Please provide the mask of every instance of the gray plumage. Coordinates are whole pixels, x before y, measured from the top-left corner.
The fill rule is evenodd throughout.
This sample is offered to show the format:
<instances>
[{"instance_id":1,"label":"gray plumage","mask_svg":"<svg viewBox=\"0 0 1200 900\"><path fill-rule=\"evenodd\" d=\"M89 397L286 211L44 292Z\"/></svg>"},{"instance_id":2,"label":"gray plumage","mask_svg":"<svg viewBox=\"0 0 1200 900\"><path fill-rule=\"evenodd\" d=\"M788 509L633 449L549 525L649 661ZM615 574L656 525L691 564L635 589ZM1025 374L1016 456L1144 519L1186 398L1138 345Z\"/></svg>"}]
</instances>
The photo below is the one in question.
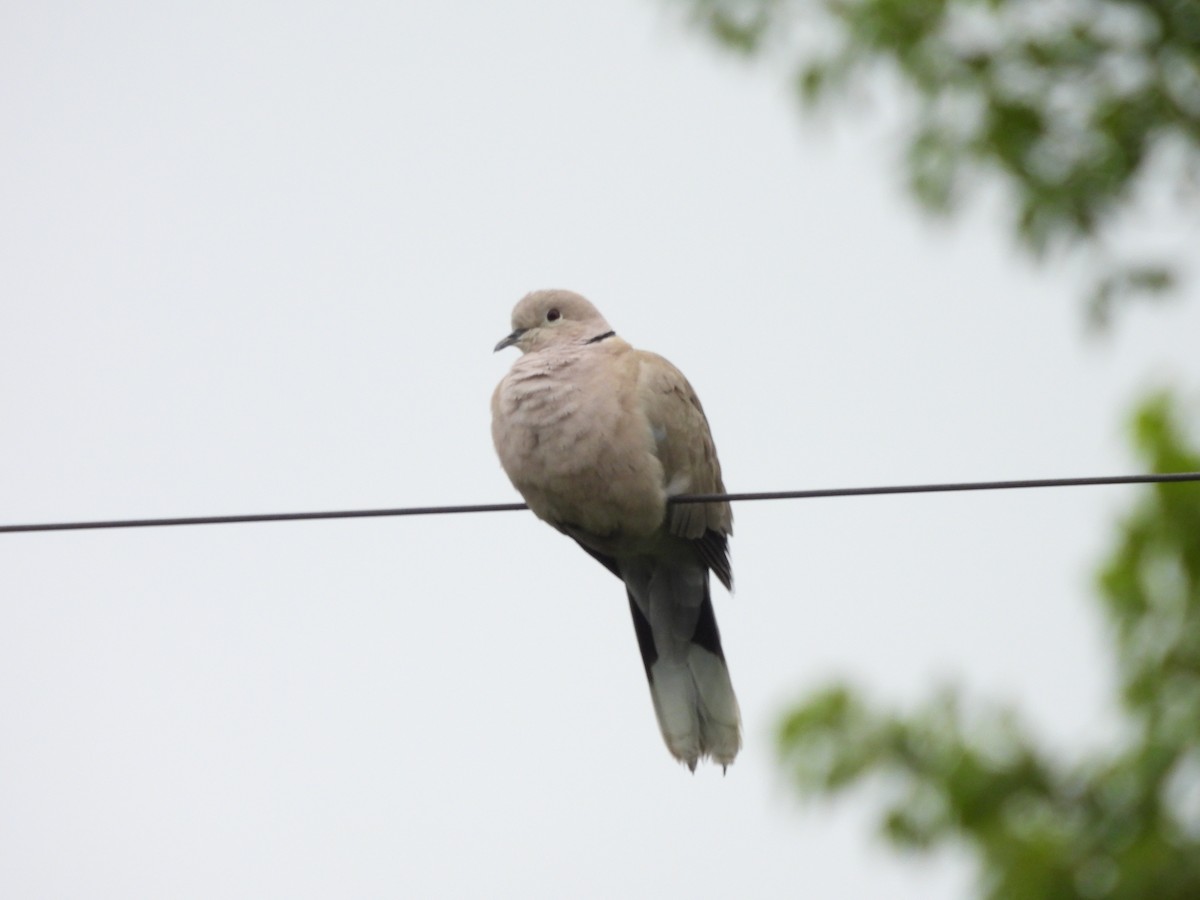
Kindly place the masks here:
<instances>
[{"instance_id":1,"label":"gray plumage","mask_svg":"<svg viewBox=\"0 0 1200 900\"><path fill-rule=\"evenodd\" d=\"M616 335L600 313L582 296L568 291L554 290L529 293L513 310L513 332L495 347L515 346L523 352L492 397L493 438L503 468L536 515L569 536L624 582L660 729L670 752L692 769L704 757L727 767L740 749L740 715L725 662L711 602L708 572L713 571L728 590L732 587L727 541L733 527L728 503L668 504L667 497L687 493L724 493L720 467L703 408L684 376L663 357L636 349Z\"/></svg>"}]
</instances>

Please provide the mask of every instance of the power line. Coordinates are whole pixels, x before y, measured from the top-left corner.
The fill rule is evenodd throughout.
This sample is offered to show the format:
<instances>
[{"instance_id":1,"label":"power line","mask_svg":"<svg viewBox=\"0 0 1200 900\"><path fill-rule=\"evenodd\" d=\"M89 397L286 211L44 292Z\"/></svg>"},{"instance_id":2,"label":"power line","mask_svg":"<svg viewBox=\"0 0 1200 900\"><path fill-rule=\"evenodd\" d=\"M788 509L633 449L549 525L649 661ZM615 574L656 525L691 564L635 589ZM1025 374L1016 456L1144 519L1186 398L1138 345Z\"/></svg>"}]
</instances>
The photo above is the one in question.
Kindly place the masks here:
<instances>
[{"instance_id":1,"label":"power line","mask_svg":"<svg viewBox=\"0 0 1200 900\"><path fill-rule=\"evenodd\" d=\"M804 499L882 495L1131 484L1190 482L1200 482L1200 472L1028 480L948 483L745 493L681 495L670 499L671 503L728 502ZM529 509L524 503L505 503L452 506L436 506L381 509L141 519L10 525L0 526L0 533L61 531L314 520L504 512Z\"/></svg>"}]
</instances>

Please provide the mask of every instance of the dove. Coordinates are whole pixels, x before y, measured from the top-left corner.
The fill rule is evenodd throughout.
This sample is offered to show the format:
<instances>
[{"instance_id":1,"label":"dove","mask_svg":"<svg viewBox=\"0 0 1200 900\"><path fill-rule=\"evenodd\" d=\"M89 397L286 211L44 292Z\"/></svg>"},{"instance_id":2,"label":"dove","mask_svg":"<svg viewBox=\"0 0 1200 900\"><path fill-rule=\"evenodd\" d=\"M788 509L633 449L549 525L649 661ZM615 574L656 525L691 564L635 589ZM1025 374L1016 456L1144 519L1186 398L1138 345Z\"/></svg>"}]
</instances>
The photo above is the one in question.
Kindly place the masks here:
<instances>
[{"instance_id":1,"label":"dove","mask_svg":"<svg viewBox=\"0 0 1200 900\"><path fill-rule=\"evenodd\" d=\"M569 537L624 583L657 721L669 752L694 772L699 760L710 759L726 769L741 748L740 712L727 667L711 600L709 572L732 592L728 544L733 518L728 502L669 503L671 496L725 492L719 462L704 409L684 375L662 356L636 348L620 337L585 297L567 290L539 290L522 297L512 312L512 330L494 349L516 347L521 353L492 396L492 436L502 468L535 515Z\"/></svg>"}]
</instances>

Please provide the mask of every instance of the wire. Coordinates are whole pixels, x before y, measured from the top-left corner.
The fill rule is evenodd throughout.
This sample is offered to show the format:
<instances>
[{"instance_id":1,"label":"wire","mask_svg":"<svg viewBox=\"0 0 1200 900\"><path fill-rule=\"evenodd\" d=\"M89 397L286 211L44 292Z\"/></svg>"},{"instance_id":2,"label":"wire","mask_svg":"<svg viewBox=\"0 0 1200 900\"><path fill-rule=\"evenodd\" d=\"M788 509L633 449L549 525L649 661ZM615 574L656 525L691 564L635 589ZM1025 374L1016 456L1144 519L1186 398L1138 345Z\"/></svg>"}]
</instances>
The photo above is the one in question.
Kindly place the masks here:
<instances>
[{"instance_id":1,"label":"wire","mask_svg":"<svg viewBox=\"0 0 1200 900\"><path fill-rule=\"evenodd\" d=\"M837 497L1060 487L1157 483L1200 482L1200 472L1141 475L904 485L749 493L681 495L670 499L670 503L740 502L764 500L813 499ZM261 514L28 524L0 526L0 533L38 532L290 521L502 512L525 510L528 506L522 503L413 507L404 508Z\"/></svg>"}]
</instances>

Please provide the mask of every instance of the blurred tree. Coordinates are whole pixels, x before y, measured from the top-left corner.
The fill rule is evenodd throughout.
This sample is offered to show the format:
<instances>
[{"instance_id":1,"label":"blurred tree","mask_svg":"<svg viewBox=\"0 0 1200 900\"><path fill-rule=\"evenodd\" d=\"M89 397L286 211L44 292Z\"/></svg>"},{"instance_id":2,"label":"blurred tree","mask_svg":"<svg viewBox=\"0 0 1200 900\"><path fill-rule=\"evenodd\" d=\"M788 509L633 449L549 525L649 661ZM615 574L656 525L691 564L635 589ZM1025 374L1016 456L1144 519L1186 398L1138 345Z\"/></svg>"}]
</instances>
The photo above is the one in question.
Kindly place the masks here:
<instances>
[{"instance_id":1,"label":"blurred tree","mask_svg":"<svg viewBox=\"0 0 1200 900\"><path fill-rule=\"evenodd\" d=\"M875 774L893 789L882 823L886 838L899 847L923 850L946 844L965 845L980 861L982 897L1009 900L1060 900L1100 898L1178 900L1200 898L1200 483L1156 485L1122 525L1118 545L1100 574L1099 586L1112 630L1125 729L1117 746L1069 763L1051 757L1019 724L1015 715L1004 710L968 711L950 690L914 714L902 716L874 711L850 686L835 685L802 702L783 721L778 740L785 765L804 795L836 794ZM1167 394L1147 400L1135 418L1138 449L1154 471L1199 471L1200 451L1187 445Z\"/></svg>"},{"instance_id":2,"label":"blurred tree","mask_svg":"<svg viewBox=\"0 0 1200 900\"><path fill-rule=\"evenodd\" d=\"M1200 0L673 0L684 3L723 45L750 56L771 50L789 55L799 96L808 106L853 92L882 69L915 100L906 153L909 187L926 208L943 213L954 209L970 179L998 177L1014 204L1013 234L1034 255L1070 246L1091 248L1102 267L1092 292L1091 314L1106 323L1118 297L1170 288L1173 270L1161 260L1113 265L1107 240L1149 189L1165 186L1194 202L1200 161ZM803 795L836 795L872 777L892 790L881 822L886 838L899 847L924 851L942 845L966 846L979 860L981 896L998 900L1062 900L1094 898L1177 900L1200 898L1200 483L1160 485L1148 490L1126 521L1097 583L1111 628L1124 728L1115 744L1067 762L1043 749L1011 710L969 708L955 690L947 690L912 714L878 711L852 687L837 683L799 702L780 725L779 746L784 764ZM1136 444L1154 472L1200 471L1200 451L1188 445L1176 406L1165 392L1147 399L1135 417Z\"/></svg>"},{"instance_id":3,"label":"blurred tree","mask_svg":"<svg viewBox=\"0 0 1200 900\"><path fill-rule=\"evenodd\" d=\"M1054 247L1087 246L1095 249L1102 273L1092 288L1090 310L1096 323L1106 322L1115 299L1132 293L1160 292L1173 284L1173 270L1160 259L1114 265L1104 239L1147 187L1149 172L1195 197L1197 171L1200 167L1200 0L681 0L722 44L747 55L775 49L795 58L794 76L799 95L809 106L843 93L879 70L888 70L916 101L906 148L909 187L928 209L944 212L954 208L969 175L998 174L1015 202L1014 230L1021 245L1039 255Z\"/></svg>"}]
</instances>

